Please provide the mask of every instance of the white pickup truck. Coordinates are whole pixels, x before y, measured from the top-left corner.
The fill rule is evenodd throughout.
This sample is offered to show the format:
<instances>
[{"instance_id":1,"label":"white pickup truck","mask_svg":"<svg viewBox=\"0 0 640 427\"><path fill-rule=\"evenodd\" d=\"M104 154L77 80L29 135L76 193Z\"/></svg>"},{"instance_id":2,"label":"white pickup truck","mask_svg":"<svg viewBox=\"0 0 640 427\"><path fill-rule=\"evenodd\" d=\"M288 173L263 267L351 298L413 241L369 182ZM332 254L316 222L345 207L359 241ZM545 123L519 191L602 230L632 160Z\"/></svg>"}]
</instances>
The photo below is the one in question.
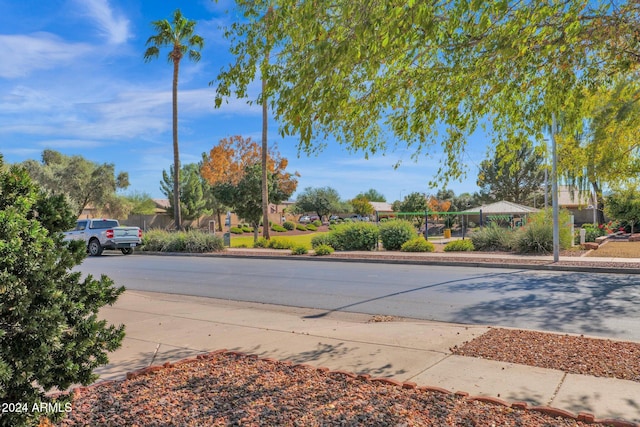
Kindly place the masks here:
<instances>
[{"instance_id":1,"label":"white pickup truck","mask_svg":"<svg viewBox=\"0 0 640 427\"><path fill-rule=\"evenodd\" d=\"M64 232L64 240L83 240L87 245L87 251L92 256L100 256L105 249L115 250L119 249L125 256L133 253L134 248L142 243L142 230L137 227L120 226L118 221L114 219L82 219L77 221L75 229Z\"/></svg>"}]
</instances>

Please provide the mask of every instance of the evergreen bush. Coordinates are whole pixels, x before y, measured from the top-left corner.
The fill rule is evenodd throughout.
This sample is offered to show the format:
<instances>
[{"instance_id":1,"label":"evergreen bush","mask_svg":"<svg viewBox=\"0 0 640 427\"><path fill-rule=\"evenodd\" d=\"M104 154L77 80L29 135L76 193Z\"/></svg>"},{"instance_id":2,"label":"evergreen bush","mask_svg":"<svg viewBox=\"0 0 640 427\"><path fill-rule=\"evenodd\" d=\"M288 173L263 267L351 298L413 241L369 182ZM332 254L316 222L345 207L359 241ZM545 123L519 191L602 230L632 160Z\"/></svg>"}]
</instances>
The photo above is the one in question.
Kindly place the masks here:
<instances>
[{"instance_id":1,"label":"evergreen bush","mask_svg":"<svg viewBox=\"0 0 640 427\"><path fill-rule=\"evenodd\" d=\"M322 233L316 235L312 237L311 242L312 248L316 249L317 247L322 246L329 246L334 247L335 241L334 242L334 237L329 233Z\"/></svg>"},{"instance_id":2,"label":"evergreen bush","mask_svg":"<svg viewBox=\"0 0 640 427\"><path fill-rule=\"evenodd\" d=\"M317 229L317 227L321 227L322 225L322 221L318 220L314 220L312 223L312 225L316 227Z\"/></svg>"},{"instance_id":3,"label":"evergreen bush","mask_svg":"<svg viewBox=\"0 0 640 427\"><path fill-rule=\"evenodd\" d=\"M313 224L308 224L306 227L307 231L317 231L317 226L316 226Z\"/></svg>"},{"instance_id":4,"label":"evergreen bush","mask_svg":"<svg viewBox=\"0 0 640 427\"><path fill-rule=\"evenodd\" d=\"M296 229L300 231L307 231L307 227L305 225L301 224L296 224Z\"/></svg>"},{"instance_id":5,"label":"evergreen bush","mask_svg":"<svg viewBox=\"0 0 640 427\"><path fill-rule=\"evenodd\" d=\"M282 225L286 230L291 231L295 229L295 223L291 221L285 221Z\"/></svg>"},{"instance_id":6,"label":"evergreen bush","mask_svg":"<svg viewBox=\"0 0 640 427\"><path fill-rule=\"evenodd\" d=\"M268 248L269 246L269 240L264 237L259 237L258 240L253 243L253 247L256 248Z\"/></svg>"},{"instance_id":7,"label":"evergreen bush","mask_svg":"<svg viewBox=\"0 0 640 427\"><path fill-rule=\"evenodd\" d=\"M230 230L231 233L236 234L242 234L244 232L242 228L238 227L231 227Z\"/></svg>"},{"instance_id":8,"label":"evergreen bush","mask_svg":"<svg viewBox=\"0 0 640 427\"><path fill-rule=\"evenodd\" d=\"M306 246L302 245L296 245L291 248L292 250L291 254L294 255L303 255L308 253L308 250Z\"/></svg>"},{"instance_id":9,"label":"evergreen bush","mask_svg":"<svg viewBox=\"0 0 640 427\"><path fill-rule=\"evenodd\" d=\"M332 245L336 250L345 251L353 251L362 250L366 251L376 249L378 241L379 231L377 225L367 222L346 222L337 226L334 230L330 231L333 241Z\"/></svg>"},{"instance_id":10,"label":"evergreen bush","mask_svg":"<svg viewBox=\"0 0 640 427\"><path fill-rule=\"evenodd\" d=\"M322 244L324 245L319 245L315 247L314 252L315 250L315 255L320 256L329 255L333 253L334 252L334 248L328 245Z\"/></svg>"},{"instance_id":11,"label":"evergreen bush","mask_svg":"<svg viewBox=\"0 0 640 427\"><path fill-rule=\"evenodd\" d=\"M292 249L296 244L292 241L288 239L280 238L274 238L269 241L269 248L276 249Z\"/></svg>"},{"instance_id":12,"label":"evergreen bush","mask_svg":"<svg viewBox=\"0 0 640 427\"><path fill-rule=\"evenodd\" d=\"M475 249L472 241L468 239L464 240L455 240L450 242L445 245L444 250L445 252L466 251L474 251Z\"/></svg>"},{"instance_id":13,"label":"evergreen bush","mask_svg":"<svg viewBox=\"0 0 640 427\"><path fill-rule=\"evenodd\" d=\"M285 227L281 226L278 224L274 224L269 228L273 231L278 232L285 232L289 230Z\"/></svg>"},{"instance_id":14,"label":"evergreen bush","mask_svg":"<svg viewBox=\"0 0 640 427\"><path fill-rule=\"evenodd\" d=\"M528 221L523 228L516 233L514 238L513 249L520 253L526 253L545 254L553 252L553 218L551 209L547 209L530 216ZM571 227L564 225L570 222L569 213L565 210L559 211L559 228L560 248L565 249L569 248L572 242Z\"/></svg>"},{"instance_id":15,"label":"evergreen bush","mask_svg":"<svg viewBox=\"0 0 640 427\"><path fill-rule=\"evenodd\" d=\"M54 402L46 393L55 390L64 390L73 384L89 384L98 379L93 370L108 363L107 353L119 348L124 335L124 325L116 327L98 319L98 312L104 306L114 304L125 288L116 287L106 275L96 279L71 270L86 258L85 242L64 242L61 231L73 228L76 218L62 197L50 197L41 192L24 169L14 166L5 170L0 156L0 401L26 404L27 412L2 412L0 424L11 426L37 425L42 414L56 422L65 412L43 414L30 409ZM62 408L70 407L70 395L55 399Z\"/></svg>"},{"instance_id":16,"label":"evergreen bush","mask_svg":"<svg viewBox=\"0 0 640 427\"><path fill-rule=\"evenodd\" d=\"M399 250L404 243L416 237L417 237L417 231L411 222L402 220L395 220L382 223L379 227L380 239L385 249L390 250Z\"/></svg>"},{"instance_id":17,"label":"evergreen bush","mask_svg":"<svg viewBox=\"0 0 640 427\"><path fill-rule=\"evenodd\" d=\"M404 252L434 252L435 248L433 244L429 241L425 240L424 236L420 236L410 240L406 242L402 245L400 250Z\"/></svg>"}]
</instances>

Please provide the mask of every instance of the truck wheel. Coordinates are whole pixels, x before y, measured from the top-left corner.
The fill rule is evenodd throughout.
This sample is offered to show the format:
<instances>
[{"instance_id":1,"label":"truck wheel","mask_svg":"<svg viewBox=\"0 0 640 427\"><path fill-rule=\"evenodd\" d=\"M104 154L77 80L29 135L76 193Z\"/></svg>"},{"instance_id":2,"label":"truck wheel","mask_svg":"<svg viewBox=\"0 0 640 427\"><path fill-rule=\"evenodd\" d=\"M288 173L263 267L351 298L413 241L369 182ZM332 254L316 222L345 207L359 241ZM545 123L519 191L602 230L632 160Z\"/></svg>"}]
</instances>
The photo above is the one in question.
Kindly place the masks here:
<instances>
[{"instance_id":1,"label":"truck wheel","mask_svg":"<svg viewBox=\"0 0 640 427\"><path fill-rule=\"evenodd\" d=\"M101 246L99 241L96 239L91 239L88 245L89 254L92 256L99 256L102 254L103 250L102 246Z\"/></svg>"},{"instance_id":2,"label":"truck wheel","mask_svg":"<svg viewBox=\"0 0 640 427\"><path fill-rule=\"evenodd\" d=\"M133 253L133 248L122 248L121 251L124 255L129 255Z\"/></svg>"}]
</instances>

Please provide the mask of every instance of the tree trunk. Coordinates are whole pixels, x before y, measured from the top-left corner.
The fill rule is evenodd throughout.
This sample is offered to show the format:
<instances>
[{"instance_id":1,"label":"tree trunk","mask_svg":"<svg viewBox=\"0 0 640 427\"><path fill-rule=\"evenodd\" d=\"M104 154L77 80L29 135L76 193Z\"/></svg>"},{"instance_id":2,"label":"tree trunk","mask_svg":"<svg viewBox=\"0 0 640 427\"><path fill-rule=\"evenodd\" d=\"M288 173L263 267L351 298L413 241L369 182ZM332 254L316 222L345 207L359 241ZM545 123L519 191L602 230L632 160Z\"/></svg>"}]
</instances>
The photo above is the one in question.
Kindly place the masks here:
<instances>
[{"instance_id":1,"label":"tree trunk","mask_svg":"<svg viewBox=\"0 0 640 427\"><path fill-rule=\"evenodd\" d=\"M596 209L596 219L598 224L604 224L605 220L604 215L604 198L601 190L597 182L592 182L591 184L595 195L597 204Z\"/></svg>"},{"instance_id":2,"label":"tree trunk","mask_svg":"<svg viewBox=\"0 0 640 427\"><path fill-rule=\"evenodd\" d=\"M261 154L262 166L262 200L263 222L263 238L270 239L269 229L268 202L269 204L268 181L268 172L267 168L268 158L268 149L267 132L268 128L267 121L267 99L265 94L266 84L266 80L263 76L262 83L262 94L263 98L262 103L262 150ZM268 63L269 55L267 52L265 59Z\"/></svg>"},{"instance_id":3,"label":"tree trunk","mask_svg":"<svg viewBox=\"0 0 640 427\"><path fill-rule=\"evenodd\" d=\"M174 166L174 186L173 190L174 206L174 215L175 227L178 231L182 229L182 223L180 203L180 165L178 139L178 96L177 98L178 89L179 60L174 60L173 85L172 91L173 123L173 144Z\"/></svg>"}]
</instances>

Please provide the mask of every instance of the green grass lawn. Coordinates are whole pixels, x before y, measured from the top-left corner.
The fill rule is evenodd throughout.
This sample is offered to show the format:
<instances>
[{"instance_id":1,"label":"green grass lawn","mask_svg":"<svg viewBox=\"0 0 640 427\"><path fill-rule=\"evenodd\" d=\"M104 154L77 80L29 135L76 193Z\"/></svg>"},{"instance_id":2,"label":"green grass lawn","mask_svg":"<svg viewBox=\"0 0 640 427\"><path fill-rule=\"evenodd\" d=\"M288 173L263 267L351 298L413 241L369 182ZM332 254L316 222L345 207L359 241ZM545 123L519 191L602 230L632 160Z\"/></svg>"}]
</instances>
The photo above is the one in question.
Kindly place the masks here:
<instances>
[{"instance_id":1,"label":"green grass lawn","mask_svg":"<svg viewBox=\"0 0 640 427\"><path fill-rule=\"evenodd\" d=\"M311 240L314 236L319 234L323 234L322 232L306 234L294 235L282 236L278 236L278 232L270 232L271 239L285 239L290 240L298 244L304 245L307 249L311 250ZM253 233L249 234L245 233L242 235L238 235L231 233L231 247L253 247L254 238Z\"/></svg>"}]
</instances>

